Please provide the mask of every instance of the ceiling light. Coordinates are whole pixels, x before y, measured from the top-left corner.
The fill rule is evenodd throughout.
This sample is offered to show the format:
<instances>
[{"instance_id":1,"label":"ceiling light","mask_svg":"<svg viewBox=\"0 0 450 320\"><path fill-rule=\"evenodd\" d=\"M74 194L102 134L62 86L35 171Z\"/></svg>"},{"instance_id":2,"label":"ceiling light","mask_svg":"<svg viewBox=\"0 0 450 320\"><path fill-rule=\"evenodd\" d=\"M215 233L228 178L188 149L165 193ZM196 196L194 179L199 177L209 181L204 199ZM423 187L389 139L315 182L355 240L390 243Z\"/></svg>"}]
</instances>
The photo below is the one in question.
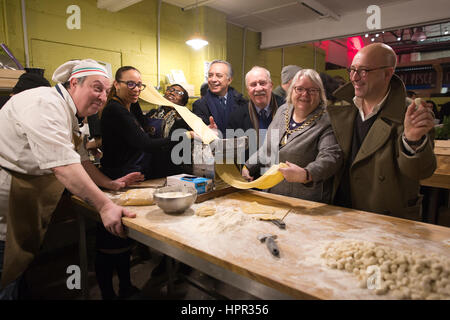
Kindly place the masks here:
<instances>
[{"instance_id":1,"label":"ceiling light","mask_svg":"<svg viewBox=\"0 0 450 320\"><path fill-rule=\"evenodd\" d=\"M207 45L208 45L208 41L203 37L201 36L199 31L200 29L200 21L198 13L199 9L198 5L198 1L196 1L196 6L194 10L196 10L196 14L195 12L197 22L196 25L197 32L195 32L193 36L188 40L186 42L187 45L191 46L194 50L198 50L202 48Z\"/></svg>"},{"instance_id":2,"label":"ceiling light","mask_svg":"<svg viewBox=\"0 0 450 320\"><path fill-rule=\"evenodd\" d=\"M199 35L194 35L192 38L186 41L186 44L192 47L193 49L198 50L204 47L204 46L208 45L208 41L207 41L202 37Z\"/></svg>"},{"instance_id":3,"label":"ceiling light","mask_svg":"<svg viewBox=\"0 0 450 320\"><path fill-rule=\"evenodd\" d=\"M378 33L374 36L379 37L379 34Z\"/></svg>"},{"instance_id":4,"label":"ceiling light","mask_svg":"<svg viewBox=\"0 0 450 320\"><path fill-rule=\"evenodd\" d=\"M375 38L371 38L371 41L374 42L375 40Z\"/></svg>"},{"instance_id":5,"label":"ceiling light","mask_svg":"<svg viewBox=\"0 0 450 320\"><path fill-rule=\"evenodd\" d=\"M365 37L368 38L369 36L368 32L367 34L366 32Z\"/></svg>"},{"instance_id":6,"label":"ceiling light","mask_svg":"<svg viewBox=\"0 0 450 320\"><path fill-rule=\"evenodd\" d=\"M397 41L401 41L401 37L397 37Z\"/></svg>"}]
</instances>

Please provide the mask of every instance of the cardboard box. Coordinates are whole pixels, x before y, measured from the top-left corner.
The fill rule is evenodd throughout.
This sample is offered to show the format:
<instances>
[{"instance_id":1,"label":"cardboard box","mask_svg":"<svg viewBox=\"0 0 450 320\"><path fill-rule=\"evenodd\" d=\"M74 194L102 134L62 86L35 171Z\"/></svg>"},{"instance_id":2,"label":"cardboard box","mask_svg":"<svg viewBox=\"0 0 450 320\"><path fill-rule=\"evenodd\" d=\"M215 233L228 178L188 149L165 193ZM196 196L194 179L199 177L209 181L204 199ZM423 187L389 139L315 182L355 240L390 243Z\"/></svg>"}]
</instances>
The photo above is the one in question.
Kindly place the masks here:
<instances>
[{"instance_id":1,"label":"cardboard box","mask_svg":"<svg viewBox=\"0 0 450 320\"><path fill-rule=\"evenodd\" d=\"M177 185L181 185L192 186L196 188L198 194L206 193L213 190L213 180L208 178L198 177L186 174L180 174L176 175L167 177L167 185L170 186Z\"/></svg>"}]
</instances>

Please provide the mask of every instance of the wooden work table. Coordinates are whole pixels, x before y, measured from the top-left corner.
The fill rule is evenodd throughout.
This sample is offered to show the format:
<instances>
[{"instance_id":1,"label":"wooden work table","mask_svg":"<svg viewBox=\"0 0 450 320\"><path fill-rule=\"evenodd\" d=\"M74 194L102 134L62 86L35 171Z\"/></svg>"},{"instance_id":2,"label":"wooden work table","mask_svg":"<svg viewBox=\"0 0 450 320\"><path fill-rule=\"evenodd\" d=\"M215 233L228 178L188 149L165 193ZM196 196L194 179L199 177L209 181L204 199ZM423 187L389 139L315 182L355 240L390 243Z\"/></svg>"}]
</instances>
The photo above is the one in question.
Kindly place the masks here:
<instances>
[{"instance_id":1,"label":"wooden work table","mask_svg":"<svg viewBox=\"0 0 450 320\"><path fill-rule=\"evenodd\" d=\"M368 241L398 249L415 250L428 254L433 253L450 257L450 228L395 218L256 191L240 191L195 204L182 215L172 215L166 214L156 206L128 207L133 212L137 214L137 218L123 218L123 223L127 227L130 237L154 248L222 281L235 286L260 298L281 299L392 299L390 295L378 296L371 290L358 288L358 281L351 273L328 268L320 257L324 246L330 241L352 239ZM284 231L270 222L257 220L246 214L229 215L252 202L268 205L289 208L289 212L284 219L287 227ZM257 236L264 233L276 234L281 257L272 256L265 245L258 240ZM217 207L217 211L224 214L221 219L219 214L209 217L197 217L193 211L204 205ZM81 215L93 218L99 217L88 205L73 196L73 202L80 208L90 209ZM222 212L228 211L228 216Z\"/></svg>"},{"instance_id":2,"label":"wooden work table","mask_svg":"<svg viewBox=\"0 0 450 320\"><path fill-rule=\"evenodd\" d=\"M450 189L450 140L435 140L435 146L434 151L436 156L437 162L437 167L433 175L429 178L421 180L421 185L426 186L439 188Z\"/></svg>"},{"instance_id":3,"label":"wooden work table","mask_svg":"<svg viewBox=\"0 0 450 320\"><path fill-rule=\"evenodd\" d=\"M425 191L428 196L428 208L426 212L424 212L427 222L448 225L445 221L449 221L449 218L446 218L440 214L440 204L442 204L442 197L447 200L450 187L450 140L435 140L435 146L434 150L437 161L437 167L432 176L421 181L422 186L430 187L430 190ZM447 203L446 207L449 207L450 203Z\"/></svg>"}]
</instances>

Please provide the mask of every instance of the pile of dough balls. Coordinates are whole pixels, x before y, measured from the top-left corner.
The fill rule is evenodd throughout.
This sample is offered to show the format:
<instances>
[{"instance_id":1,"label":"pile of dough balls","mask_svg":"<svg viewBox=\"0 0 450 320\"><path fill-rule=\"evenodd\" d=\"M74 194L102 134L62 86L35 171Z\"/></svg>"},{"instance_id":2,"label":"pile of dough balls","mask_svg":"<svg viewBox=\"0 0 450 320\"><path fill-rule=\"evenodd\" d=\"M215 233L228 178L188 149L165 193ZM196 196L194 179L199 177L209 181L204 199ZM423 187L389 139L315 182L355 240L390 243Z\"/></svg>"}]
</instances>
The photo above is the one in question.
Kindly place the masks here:
<instances>
[{"instance_id":1,"label":"pile of dough balls","mask_svg":"<svg viewBox=\"0 0 450 320\"><path fill-rule=\"evenodd\" d=\"M443 299L450 299L450 259L435 254L427 255L411 251L398 251L388 247L369 242L356 240L344 240L329 243L325 247L321 257L325 260L328 267L353 273L359 280L361 288L368 288L367 283L373 283L376 275L379 279L374 288L377 295L392 294L395 299L428 299L432 300ZM378 268L378 275L374 274Z\"/></svg>"}]
</instances>

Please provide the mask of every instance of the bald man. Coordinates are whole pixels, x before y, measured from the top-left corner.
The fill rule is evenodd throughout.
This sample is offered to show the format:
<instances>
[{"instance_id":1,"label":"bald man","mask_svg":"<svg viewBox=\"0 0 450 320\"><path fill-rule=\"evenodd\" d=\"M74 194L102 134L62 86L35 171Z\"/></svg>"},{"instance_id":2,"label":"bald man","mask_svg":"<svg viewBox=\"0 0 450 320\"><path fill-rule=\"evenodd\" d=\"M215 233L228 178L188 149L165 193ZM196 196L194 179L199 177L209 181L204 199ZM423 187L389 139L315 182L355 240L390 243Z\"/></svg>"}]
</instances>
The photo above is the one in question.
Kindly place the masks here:
<instances>
[{"instance_id":1,"label":"bald man","mask_svg":"<svg viewBox=\"0 0 450 320\"><path fill-rule=\"evenodd\" d=\"M434 125L434 116L423 104L417 107L412 102L405 111L404 103L406 95L403 82L394 74L397 58L392 48L384 44L377 43L365 47L356 54L349 69L350 81L334 93L338 100L345 100L351 104L343 106L329 106L328 111L337 140L344 153L345 166L335 180L335 204L346 207L420 221L422 197L419 193L420 186L419 181L432 175L436 167L436 160L433 150L433 144L429 134Z\"/></svg>"}]
</instances>

